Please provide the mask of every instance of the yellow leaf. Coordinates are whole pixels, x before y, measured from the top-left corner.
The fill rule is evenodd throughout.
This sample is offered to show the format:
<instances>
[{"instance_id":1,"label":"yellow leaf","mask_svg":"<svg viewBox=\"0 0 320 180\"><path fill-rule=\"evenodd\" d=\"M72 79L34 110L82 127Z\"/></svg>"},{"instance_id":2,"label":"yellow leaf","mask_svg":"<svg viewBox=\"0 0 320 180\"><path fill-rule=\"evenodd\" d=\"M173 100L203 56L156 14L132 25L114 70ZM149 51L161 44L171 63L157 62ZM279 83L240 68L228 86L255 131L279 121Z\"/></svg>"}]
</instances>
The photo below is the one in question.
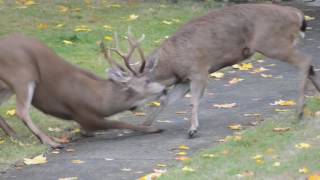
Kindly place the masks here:
<instances>
[{"instance_id":1,"label":"yellow leaf","mask_svg":"<svg viewBox=\"0 0 320 180\"><path fill-rule=\"evenodd\" d=\"M20 0L16 1L17 3L18 4L26 6L30 6L36 4L33 0Z\"/></svg>"},{"instance_id":2,"label":"yellow leaf","mask_svg":"<svg viewBox=\"0 0 320 180\"><path fill-rule=\"evenodd\" d=\"M308 178L308 180L320 180L320 174L313 174L315 175L310 175Z\"/></svg>"},{"instance_id":3,"label":"yellow leaf","mask_svg":"<svg viewBox=\"0 0 320 180\"><path fill-rule=\"evenodd\" d=\"M231 108L235 107L238 105L235 103L227 103L225 104L214 104L213 107L220 108L228 109Z\"/></svg>"},{"instance_id":4,"label":"yellow leaf","mask_svg":"<svg viewBox=\"0 0 320 180\"><path fill-rule=\"evenodd\" d=\"M291 100L285 101L280 99L280 100L273 102L275 103L273 103L269 105L273 105L288 106L292 106L296 105L295 101Z\"/></svg>"},{"instance_id":5,"label":"yellow leaf","mask_svg":"<svg viewBox=\"0 0 320 180\"><path fill-rule=\"evenodd\" d=\"M224 77L224 73L220 72L213 72L215 73L211 73L210 76L211 78L215 78L219 79L223 77Z\"/></svg>"},{"instance_id":6,"label":"yellow leaf","mask_svg":"<svg viewBox=\"0 0 320 180\"><path fill-rule=\"evenodd\" d=\"M172 20L172 21L177 23L181 22L180 19L176 19L174 18L170 20Z\"/></svg>"},{"instance_id":7,"label":"yellow leaf","mask_svg":"<svg viewBox=\"0 0 320 180\"><path fill-rule=\"evenodd\" d=\"M112 31L113 27L112 29L112 26L108 25L105 25L102 27L109 31Z\"/></svg>"},{"instance_id":8,"label":"yellow leaf","mask_svg":"<svg viewBox=\"0 0 320 180\"><path fill-rule=\"evenodd\" d=\"M287 112L289 110L287 109L275 109L276 112Z\"/></svg>"},{"instance_id":9,"label":"yellow leaf","mask_svg":"<svg viewBox=\"0 0 320 180\"><path fill-rule=\"evenodd\" d=\"M16 115L16 109L10 109L12 110L8 110L6 113L6 117L7 116L11 117Z\"/></svg>"},{"instance_id":10,"label":"yellow leaf","mask_svg":"<svg viewBox=\"0 0 320 180\"><path fill-rule=\"evenodd\" d=\"M73 30L76 32L89 32L92 30L90 28L84 27L78 27Z\"/></svg>"},{"instance_id":11,"label":"yellow leaf","mask_svg":"<svg viewBox=\"0 0 320 180\"><path fill-rule=\"evenodd\" d=\"M60 28L64 26L64 24L62 23L58 24L54 27L56 28Z\"/></svg>"},{"instance_id":12,"label":"yellow leaf","mask_svg":"<svg viewBox=\"0 0 320 180\"><path fill-rule=\"evenodd\" d=\"M182 171L187 172L194 172L196 171L192 168L188 166L184 166L182 169Z\"/></svg>"},{"instance_id":13,"label":"yellow leaf","mask_svg":"<svg viewBox=\"0 0 320 180\"><path fill-rule=\"evenodd\" d=\"M64 178L60 178L57 180L78 180L78 177L66 177Z\"/></svg>"},{"instance_id":14,"label":"yellow leaf","mask_svg":"<svg viewBox=\"0 0 320 180\"><path fill-rule=\"evenodd\" d=\"M234 136L233 139L234 141L238 141L242 140L242 136Z\"/></svg>"},{"instance_id":15,"label":"yellow leaf","mask_svg":"<svg viewBox=\"0 0 320 180\"><path fill-rule=\"evenodd\" d=\"M157 101L154 101L150 103L150 106L155 107L160 107L161 105L161 103Z\"/></svg>"},{"instance_id":16,"label":"yellow leaf","mask_svg":"<svg viewBox=\"0 0 320 180\"><path fill-rule=\"evenodd\" d=\"M305 15L304 17L306 21L316 20L315 19L315 17L310 17L312 16Z\"/></svg>"},{"instance_id":17,"label":"yellow leaf","mask_svg":"<svg viewBox=\"0 0 320 180\"><path fill-rule=\"evenodd\" d=\"M105 36L104 39L108 41L112 41L114 39L110 36Z\"/></svg>"},{"instance_id":18,"label":"yellow leaf","mask_svg":"<svg viewBox=\"0 0 320 180\"><path fill-rule=\"evenodd\" d=\"M310 144L306 143L298 143L300 144L296 144L295 147L299 149L308 149L312 146Z\"/></svg>"},{"instance_id":19,"label":"yellow leaf","mask_svg":"<svg viewBox=\"0 0 320 180\"><path fill-rule=\"evenodd\" d=\"M263 67L259 67L261 68L256 69L251 72L253 74L259 73L270 70Z\"/></svg>"},{"instance_id":20,"label":"yellow leaf","mask_svg":"<svg viewBox=\"0 0 320 180\"><path fill-rule=\"evenodd\" d=\"M128 18L128 19L126 20L131 21L138 19L139 16L135 14L131 14Z\"/></svg>"},{"instance_id":21,"label":"yellow leaf","mask_svg":"<svg viewBox=\"0 0 320 180\"><path fill-rule=\"evenodd\" d=\"M280 128L277 127L272 129L274 130L272 131L277 132L285 132L290 130L290 127L284 127L282 128L278 127Z\"/></svg>"},{"instance_id":22,"label":"yellow leaf","mask_svg":"<svg viewBox=\"0 0 320 180\"><path fill-rule=\"evenodd\" d=\"M155 180L159 178L163 173L162 173L154 172L156 173L151 173L137 179L140 180Z\"/></svg>"},{"instance_id":23,"label":"yellow leaf","mask_svg":"<svg viewBox=\"0 0 320 180\"><path fill-rule=\"evenodd\" d=\"M42 153L41 155L39 155L31 159L27 158L24 158L24 163L27 165L34 165L47 163L47 160L45 156L44 157Z\"/></svg>"},{"instance_id":24,"label":"yellow leaf","mask_svg":"<svg viewBox=\"0 0 320 180\"><path fill-rule=\"evenodd\" d=\"M67 40L63 40L63 43L67 45L70 45L75 44L71 41Z\"/></svg>"},{"instance_id":25,"label":"yellow leaf","mask_svg":"<svg viewBox=\"0 0 320 180\"><path fill-rule=\"evenodd\" d=\"M181 150L189 150L190 148L188 146L184 145L180 145L179 148Z\"/></svg>"},{"instance_id":26,"label":"yellow leaf","mask_svg":"<svg viewBox=\"0 0 320 180\"><path fill-rule=\"evenodd\" d=\"M241 124L235 124L233 125L229 125L228 127L232 130L241 130L242 128Z\"/></svg>"},{"instance_id":27,"label":"yellow leaf","mask_svg":"<svg viewBox=\"0 0 320 180\"><path fill-rule=\"evenodd\" d=\"M299 173L305 174L309 172L309 169L306 167L301 168L299 169Z\"/></svg>"},{"instance_id":28,"label":"yellow leaf","mask_svg":"<svg viewBox=\"0 0 320 180\"><path fill-rule=\"evenodd\" d=\"M5 143L5 140L1 139L0 140L0 145Z\"/></svg>"},{"instance_id":29,"label":"yellow leaf","mask_svg":"<svg viewBox=\"0 0 320 180\"><path fill-rule=\"evenodd\" d=\"M279 162L274 162L272 166L274 167L278 167L282 164Z\"/></svg>"},{"instance_id":30,"label":"yellow leaf","mask_svg":"<svg viewBox=\"0 0 320 180\"><path fill-rule=\"evenodd\" d=\"M256 155L251 158L254 159L255 159L255 160L263 158L263 155L259 154Z\"/></svg>"},{"instance_id":31,"label":"yellow leaf","mask_svg":"<svg viewBox=\"0 0 320 180\"><path fill-rule=\"evenodd\" d=\"M147 114L143 112L134 112L134 115L137 116L145 116Z\"/></svg>"},{"instance_id":32,"label":"yellow leaf","mask_svg":"<svg viewBox=\"0 0 320 180\"><path fill-rule=\"evenodd\" d=\"M83 164L85 162L81 160L72 160L71 163L76 164Z\"/></svg>"},{"instance_id":33,"label":"yellow leaf","mask_svg":"<svg viewBox=\"0 0 320 180\"><path fill-rule=\"evenodd\" d=\"M171 25L173 23L170 21L165 20L161 22L164 24Z\"/></svg>"},{"instance_id":34,"label":"yellow leaf","mask_svg":"<svg viewBox=\"0 0 320 180\"><path fill-rule=\"evenodd\" d=\"M185 111L177 111L176 114L187 114L187 112Z\"/></svg>"},{"instance_id":35,"label":"yellow leaf","mask_svg":"<svg viewBox=\"0 0 320 180\"><path fill-rule=\"evenodd\" d=\"M235 69L238 69L242 71L247 71L253 68L253 67L252 63L241 63L243 64L238 64L231 66Z\"/></svg>"},{"instance_id":36,"label":"yellow leaf","mask_svg":"<svg viewBox=\"0 0 320 180\"><path fill-rule=\"evenodd\" d=\"M202 157L207 158L213 158L218 156L214 154L213 154L203 154Z\"/></svg>"},{"instance_id":37,"label":"yellow leaf","mask_svg":"<svg viewBox=\"0 0 320 180\"><path fill-rule=\"evenodd\" d=\"M49 25L48 27L48 24L44 23L39 23L37 26L38 29L43 30L48 29Z\"/></svg>"},{"instance_id":38,"label":"yellow leaf","mask_svg":"<svg viewBox=\"0 0 320 180\"><path fill-rule=\"evenodd\" d=\"M236 84L244 80L243 78L234 78L227 83L231 84Z\"/></svg>"},{"instance_id":39,"label":"yellow leaf","mask_svg":"<svg viewBox=\"0 0 320 180\"><path fill-rule=\"evenodd\" d=\"M177 153L176 154L176 155L183 156L187 155L187 153L185 152L179 152Z\"/></svg>"},{"instance_id":40,"label":"yellow leaf","mask_svg":"<svg viewBox=\"0 0 320 180\"><path fill-rule=\"evenodd\" d=\"M111 4L106 7L116 8L120 8L122 6L119 4Z\"/></svg>"},{"instance_id":41,"label":"yellow leaf","mask_svg":"<svg viewBox=\"0 0 320 180\"><path fill-rule=\"evenodd\" d=\"M264 162L264 160L260 159L256 159L255 162L256 160L256 164L263 164Z\"/></svg>"},{"instance_id":42,"label":"yellow leaf","mask_svg":"<svg viewBox=\"0 0 320 180\"><path fill-rule=\"evenodd\" d=\"M65 6L58 6L58 9L60 13L67 13L69 10L69 8Z\"/></svg>"},{"instance_id":43,"label":"yellow leaf","mask_svg":"<svg viewBox=\"0 0 320 180\"><path fill-rule=\"evenodd\" d=\"M179 161L186 161L192 159L186 156L180 156L175 158L175 159Z\"/></svg>"}]
</instances>

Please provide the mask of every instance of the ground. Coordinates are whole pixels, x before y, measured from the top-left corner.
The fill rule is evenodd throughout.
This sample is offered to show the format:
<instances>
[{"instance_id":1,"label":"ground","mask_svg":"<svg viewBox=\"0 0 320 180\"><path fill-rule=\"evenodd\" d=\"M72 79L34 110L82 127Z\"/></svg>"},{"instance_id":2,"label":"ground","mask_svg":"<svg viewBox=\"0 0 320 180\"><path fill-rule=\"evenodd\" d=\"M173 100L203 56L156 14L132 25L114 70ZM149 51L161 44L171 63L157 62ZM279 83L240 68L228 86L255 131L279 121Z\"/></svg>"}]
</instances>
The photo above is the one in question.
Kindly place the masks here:
<instances>
[{"instance_id":1,"label":"ground","mask_svg":"<svg viewBox=\"0 0 320 180\"><path fill-rule=\"evenodd\" d=\"M1 175L1 179L22 179L26 180L37 179L42 179L55 180L65 177L77 177L81 180L92 179L135 179L153 171L159 163L166 164L170 167L177 165L175 150L180 145L185 145L189 147L188 154L192 155L204 149L218 145L218 140L233 132L227 127L232 123L247 125L258 119L242 115L246 113L261 113L264 120L277 114L274 110L274 107L269 104L280 99L297 99L298 75L297 70L291 66L279 61L266 59L264 62L253 62L253 66L262 66L271 70L266 73L271 74L275 77L282 76L282 78L264 78L258 75L254 75L247 72L237 71L234 73L229 73L226 69L226 76L219 80L211 79L204 97L201 102L201 106L199 115L200 121L199 137L194 139L187 139L187 130L189 127L188 119L190 114L175 114L179 111L185 111L190 112L189 99L185 98L166 109L157 119L155 126L165 129L164 133L146 135L115 130L100 134L93 138L82 138L69 144L65 150L61 150L59 154L47 153L48 163L36 166L23 166L22 169L11 168ZM313 30L309 30L302 46L302 49L314 57L313 64L319 69L320 63L316 58L320 55L319 51L320 43L320 14L316 12L318 7L311 7L298 5L303 10L310 16L316 17L316 20L310 22L310 26ZM230 109L220 109L210 108L214 104L231 103L236 102L238 106ZM124 114L120 118L128 120L133 123L141 123L141 117L135 117L130 114ZM235 85L225 86L234 77L244 78L245 80ZM75 164L71 163L72 160L80 160L85 163ZM313 95L314 91L311 87L308 95ZM70 148L74 149L74 152L65 152Z\"/></svg>"}]
</instances>

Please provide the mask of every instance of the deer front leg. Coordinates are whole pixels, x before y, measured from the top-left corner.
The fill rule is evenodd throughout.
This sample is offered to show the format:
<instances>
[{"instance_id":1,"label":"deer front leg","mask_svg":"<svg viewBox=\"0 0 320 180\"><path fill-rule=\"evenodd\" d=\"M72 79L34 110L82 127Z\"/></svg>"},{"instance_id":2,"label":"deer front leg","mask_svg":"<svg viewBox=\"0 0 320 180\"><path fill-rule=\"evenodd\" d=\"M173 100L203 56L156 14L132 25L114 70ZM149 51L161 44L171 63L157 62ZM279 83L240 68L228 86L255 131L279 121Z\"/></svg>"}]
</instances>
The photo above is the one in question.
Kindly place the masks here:
<instances>
[{"instance_id":1,"label":"deer front leg","mask_svg":"<svg viewBox=\"0 0 320 180\"><path fill-rule=\"evenodd\" d=\"M39 129L33 122L30 116L29 111L29 110L34 93L35 86L35 82L30 82L26 84L28 85L27 86L23 86L23 84L18 85L18 87L14 88L16 93L16 99L17 103L16 107L18 116L23 122L32 132L42 143L47 144L54 148L60 148L63 146L60 144L55 142L48 136ZM20 87L27 87L27 89L24 89Z\"/></svg>"},{"instance_id":2,"label":"deer front leg","mask_svg":"<svg viewBox=\"0 0 320 180\"><path fill-rule=\"evenodd\" d=\"M146 120L144 121L143 125L148 126L152 125L152 124L159 113L161 113L164 109L167 106L184 97L185 94L190 90L190 86L189 83L182 83L175 85L172 90L169 91L168 95L163 97L160 101L161 104L159 108L157 108L147 116Z\"/></svg>"},{"instance_id":3,"label":"deer front leg","mask_svg":"<svg viewBox=\"0 0 320 180\"><path fill-rule=\"evenodd\" d=\"M4 119L0 116L0 128L4 130L2 131L6 132L4 133L11 137L16 138L16 134L14 130L6 123Z\"/></svg>"},{"instance_id":4,"label":"deer front leg","mask_svg":"<svg viewBox=\"0 0 320 180\"><path fill-rule=\"evenodd\" d=\"M193 80L191 82L190 88L191 86L191 94L192 112L191 125L189 129L188 134L189 138L193 138L196 135L198 127L199 127L198 116L199 103L201 98L202 97L206 86L207 80L207 76L203 76L206 78Z\"/></svg>"}]
</instances>

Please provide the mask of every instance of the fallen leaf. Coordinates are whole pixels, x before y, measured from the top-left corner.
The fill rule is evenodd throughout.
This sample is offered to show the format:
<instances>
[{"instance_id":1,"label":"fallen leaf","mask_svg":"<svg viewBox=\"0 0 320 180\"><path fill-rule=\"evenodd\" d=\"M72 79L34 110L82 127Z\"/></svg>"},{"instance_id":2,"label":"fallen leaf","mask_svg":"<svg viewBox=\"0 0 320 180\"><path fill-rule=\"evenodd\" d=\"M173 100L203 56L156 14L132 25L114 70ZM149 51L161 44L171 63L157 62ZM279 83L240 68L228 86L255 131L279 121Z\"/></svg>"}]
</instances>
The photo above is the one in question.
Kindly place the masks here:
<instances>
[{"instance_id":1,"label":"fallen leaf","mask_svg":"<svg viewBox=\"0 0 320 180\"><path fill-rule=\"evenodd\" d=\"M56 150L51 151L52 154L59 154L60 152L61 151L54 149Z\"/></svg>"},{"instance_id":2,"label":"fallen leaf","mask_svg":"<svg viewBox=\"0 0 320 180\"><path fill-rule=\"evenodd\" d=\"M67 45L70 45L75 44L71 41L67 40L63 40L63 43Z\"/></svg>"},{"instance_id":3,"label":"fallen leaf","mask_svg":"<svg viewBox=\"0 0 320 180\"><path fill-rule=\"evenodd\" d=\"M28 158L24 158L24 163L27 165L34 165L43 164L47 163L47 161L46 157L42 154L40 155L39 155L31 159Z\"/></svg>"},{"instance_id":4,"label":"fallen leaf","mask_svg":"<svg viewBox=\"0 0 320 180\"><path fill-rule=\"evenodd\" d=\"M134 115L137 116L145 116L147 114L143 112L134 112Z\"/></svg>"},{"instance_id":5,"label":"fallen leaf","mask_svg":"<svg viewBox=\"0 0 320 180\"><path fill-rule=\"evenodd\" d=\"M295 101L291 100L286 101L279 99L281 100L275 101L276 102L269 104L271 105L275 106L273 105L286 106L292 106L296 105Z\"/></svg>"},{"instance_id":6,"label":"fallen leaf","mask_svg":"<svg viewBox=\"0 0 320 180\"><path fill-rule=\"evenodd\" d=\"M103 158L107 161L113 161L115 159L109 158Z\"/></svg>"},{"instance_id":7,"label":"fallen leaf","mask_svg":"<svg viewBox=\"0 0 320 180\"><path fill-rule=\"evenodd\" d=\"M203 154L202 157L207 158L213 158L218 156L214 154L213 154Z\"/></svg>"},{"instance_id":8,"label":"fallen leaf","mask_svg":"<svg viewBox=\"0 0 320 180\"><path fill-rule=\"evenodd\" d=\"M180 19L176 19L175 18L171 19L172 21L178 23L182 21Z\"/></svg>"},{"instance_id":9,"label":"fallen leaf","mask_svg":"<svg viewBox=\"0 0 320 180\"><path fill-rule=\"evenodd\" d=\"M163 173L151 173L149 174L148 174L142 177L138 178L138 180L155 180L159 178L162 174Z\"/></svg>"},{"instance_id":10,"label":"fallen leaf","mask_svg":"<svg viewBox=\"0 0 320 180\"><path fill-rule=\"evenodd\" d=\"M188 166L184 166L182 169L182 171L187 172L194 172L196 171L192 168Z\"/></svg>"},{"instance_id":11,"label":"fallen leaf","mask_svg":"<svg viewBox=\"0 0 320 180\"><path fill-rule=\"evenodd\" d=\"M212 73L209 75L211 78L215 78L219 79L223 77L224 77L224 73L220 72L216 72Z\"/></svg>"},{"instance_id":12,"label":"fallen leaf","mask_svg":"<svg viewBox=\"0 0 320 180\"><path fill-rule=\"evenodd\" d=\"M299 173L305 174L309 172L309 169L306 167L301 168L299 169Z\"/></svg>"},{"instance_id":13,"label":"fallen leaf","mask_svg":"<svg viewBox=\"0 0 320 180\"><path fill-rule=\"evenodd\" d=\"M164 123L172 123L172 121L168 120L157 120L157 122Z\"/></svg>"},{"instance_id":14,"label":"fallen leaf","mask_svg":"<svg viewBox=\"0 0 320 180\"><path fill-rule=\"evenodd\" d=\"M188 146L184 145L180 145L179 148L181 150L189 150L190 148Z\"/></svg>"},{"instance_id":15,"label":"fallen leaf","mask_svg":"<svg viewBox=\"0 0 320 180\"><path fill-rule=\"evenodd\" d=\"M106 36L105 35L104 40L108 41L112 41L114 39L110 36Z\"/></svg>"},{"instance_id":16,"label":"fallen leaf","mask_svg":"<svg viewBox=\"0 0 320 180\"><path fill-rule=\"evenodd\" d=\"M60 28L64 26L64 24L62 23L58 24L54 27L56 28Z\"/></svg>"},{"instance_id":17,"label":"fallen leaf","mask_svg":"<svg viewBox=\"0 0 320 180\"><path fill-rule=\"evenodd\" d=\"M264 164L264 160L260 159L257 159L255 160L256 164Z\"/></svg>"},{"instance_id":18,"label":"fallen leaf","mask_svg":"<svg viewBox=\"0 0 320 180\"><path fill-rule=\"evenodd\" d=\"M11 110L7 110L6 115L6 116L11 117L15 116L16 114L16 109L9 109Z\"/></svg>"},{"instance_id":19,"label":"fallen leaf","mask_svg":"<svg viewBox=\"0 0 320 180\"><path fill-rule=\"evenodd\" d=\"M278 167L282 164L279 162L274 162L272 166L274 167Z\"/></svg>"},{"instance_id":20,"label":"fallen leaf","mask_svg":"<svg viewBox=\"0 0 320 180\"><path fill-rule=\"evenodd\" d=\"M116 8L120 8L122 6L119 4L110 4L106 7Z\"/></svg>"},{"instance_id":21,"label":"fallen leaf","mask_svg":"<svg viewBox=\"0 0 320 180\"><path fill-rule=\"evenodd\" d=\"M315 17L310 17L312 16L305 15L304 17L306 21L316 20L315 19Z\"/></svg>"},{"instance_id":22,"label":"fallen leaf","mask_svg":"<svg viewBox=\"0 0 320 180\"><path fill-rule=\"evenodd\" d=\"M162 23L167 25L171 25L173 23L170 21L165 20L163 21L162 22Z\"/></svg>"},{"instance_id":23,"label":"fallen leaf","mask_svg":"<svg viewBox=\"0 0 320 180\"><path fill-rule=\"evenodd\" d=\"M84 26L79 26L81 27L77 27L73 30L76 32L88 32L93 31L89 28Z\"/></svg>"},{"instance_id":24,"label":"fallen leaf","mask_svg":"<svg viewBox=\"0 0 320 180\"><path fill-rule=\"evenodd\" d=\"M175 155L183 156L187 155L187 153L182 151L182 152L175 153L177 154Z\"/></svg>"},{"instance_id":25,"label":"fallen leaf","mask_svg":"<svg viewBox=\"0 0 320 180\"><path fill-rule=\"evenodd\" d=\"M257 113L245 113L247 114L242 114L246 117L252 117L257 116L261 116L261 114Z\"/></svg>"},{"instance_id":26,"label":"fallen leaf","mask_svg":"<svg viewBox=\"0 0 320 180\"><path fill-rule=\"evenodd\" d=\"M233 125L229 125L228 127L232 130L241 130L242 128L241 124L235 124Z\"/></svg>"},{"instance_id":27,"label":"fallen leaf","mask_svg":"<svg viewBox=\"0 0 320 180\"><path fill-rule=\"evenodd\" d=\"M49 25L45 23L40 23L37 25L37 29L42 30L48 29Z\"/></svg>"},{"instance_id":28,"label":"fallen leaf","mask_svg":"<svg viewBox=\"0 0 320 180\"><path fill-rule=\"evenodd\" d=\"M66 177L64 178L60 178L57 180L78 180L78 177Z\"/></svg>"},{"instance_id":29,"label":"fallen leaf","mask_svg":"<svg viewBox=\"0 0 320 180\"><path fill-rule=\"evenodd\" d=\"M69 8L65 6L58 6L58 9L60 13L67 13L69 10Z\"/></svg>"},{"instance_id":30,"label":"fallen leaf","mask_svg":"<svg viewBox=\"0 0 320 180\"><path fill-rule=\"evenodd\" d=\"M312 146L310 144L306 143L298 143L300 144L296 144L295 147L299 149L308 149Z\"/></svg>"},{"instance_id":31,"label":"fallen leaf","mask_svg":"<svg viewBox=\"0 0 320 180\"><path fill-rule=\"evenodd\" d=\"M251 171L246 171L240 174L237 174L237 177L240 178L254 176L254 173Z\"/></svg>"},{"instance_id":32,"label":"fallen leaf","mask_svg":"<svg viewBox=\"0 0 320 180\"><path fill-rule=\"evenodd\" d=\"M103 28L109 31L112 31L113 27L109 25L103 25Z\"/></svg>"},{"instance_id":33,"label":"fallen leaf","mask_svg":"<svg viewBox=\"0 0 320 180\"><path fill-rule=\"evenodd\" d=\"M131 16L130 14L127 20L129 21L132 21L138 19L139 16L135 14L131 14Z\"/></svg>"},{"instance_id":34,"label":"fallen leaf","mask_svg":"<svg viewBox=\"0 0 320 180\"><path fill-rule=\"evenodd\" d=\"M270 74L265 74L261 73L260 76L266 78L272 78L274 76Z\"/></svg>"},{"instance_id":35,"label":"fallen leaf","mask_svg":"<svg viewBox=\"0 0 320 180\"><path fill-rule=\"evenodd\" d=\"M289 109L275 109L276 112L285 112L289 111Z\"/></svg>"},{"instance_id":36,"label":"fallen leaf","mask_svg":"<svg viewBox=\"0 0 320 180\"><path fill-rule=\"evenodd\" d=\"M186 161L192 159L190 157L184 156L181 156L174 158L179 161Z\"/></svg>"},{"instance_id":37,"label":"fallen leaf","mask_svg":"<svg viewBox=\"0 0 320 180\"><path fill-rule=\"evenodd\" d=\"M227 83L231 84L236 84L244 80L243 78L234 78Z\"/></svg>"},{"instance_id":38,"label":"fallen leaf","mask_svg":"<svg viewBox=\"0 0 320 180\"><path fill-rule=\"evenodd\" d=\"M85 162L81 160L72 160L71 163L76 164L83 164Z\"/></svg>"},{"instance_id":39,"label":"fallen leaf","mask_svg":"<svg viewBox=\"0 0 320 180\"><path fill-rule=\"evenodd\" d=\"M120 170L122 171L129 172L133 170L130 168L124 168Z\"/></svg>"},{"instance_id":40,"label":"fallen leaf","mask_svg":"<svg viewBox=\"0 0 320 180\"><path fill-rule=\"evenodd\" d=\"M157 164L157 167L167 167L167 165L165 164Z\"/></svg>"},{"instance_id":41,"label":"fallen leaf","mask_svg":"<svg viewBox=\"0 0 320 180\"><path fill-rule=\"evenodd\" d=\"M242 140L242 136L240 136L236 135L238 136L233 136L233 140L236 141L241 141Z\"/></svg>"},{"instance_id":42,"label":"fallen leaf","mask_svg":"<svg viewBox=\"0 0 320 180\"><path fill-rule=\"evenodd\" d=\"M277 127L272 129L274 130L272 131L277 132L285 132L290 130L290 127Z\"/></svg>"},{"instance_id":43,"label":"fallen leaf","mask_svg":"<svg viewBox=\"0 0 320 180\"><path fill-rule=\"evenodd\" d=\"M252 63L243 63L239 64L236 64L232 66L234 69L238 69L242 71L247 71L253 68L253 67Z\"/></svg>"},{"instance_id":44,"label":"fallen leaf","mask_svg":"<svg viewBox=\"0 0 320 180\"><path fill-rule=\"evenodd\" d=\"M251 158L254 159L255 159L255 160L263 158L263 155L259 154L256 155Z\"/></svg>"},{"instance_id":45,"label":"fallen leaf","mask_svg":"<svg viewBox=\"0 0 320 180\"><path fill-rule=\"evenodd\" d=\"M0 138L0 145L5 143L5 140L4 140Z\"/></svg>"},{"instance_id":46,"label":"fallen leaf","mask_svg":"<svg viewBox=\"0 0 320 180\"><path fill-rule=\"evenodd\" d=\"M61 132L62 130L60 128L56 127L50 127L49 126L48 131L53 132Z\"/></svg>"},{"instance_id":47,"label":"fallen leaf","mask_svg":"<svg viewBox=\"0 0 320 180\"><path fill-rule=\"evenodd\" d=\"M235 103L227 103L225 104L214 104L213 107L220 108L228 109L231 108L235 107L238 105Z\"/></svg>"},{"instance_id":48,"label":"fallen leaf","mask_svg":"<svg viewBox=\"0 0 320 180\"><path fill-rule=\"evenodd\" d=\"M261 67L259 68L255 69L250 73L254 74L264 72L270 70L263 67Z\"/></svg>"},{"instance_id":49,"label":"fallen leaf","mask_svg":"<svg viewBox=\"0 0 320 180\"><path fill-rule=\"evenodd\" d=\"M187 114L187 112L185 111L178 111L175 113L179 115L180 114Z\"/></svg>"},{"instance_id":50,"label":"fallen leaf","mask_svg":"<svg viewBox=\"0 0 320 180\"><path fill-rule=\"evenodd\" d=\"M150 106L153 107L160 107L161 105L161 103L157 101L154 101L150 103Z\"/></svg>"},{"instance_id":51,"label":"fallen leaf","mask_svg":"<svg viewBox=\"0 0 320 180\"><path fill-rule=\"evenodd\" d=\"M310 175L308 178L308 180L320 180L320 174L313 174L315 175Z\"/></svg>"}]
</instances>

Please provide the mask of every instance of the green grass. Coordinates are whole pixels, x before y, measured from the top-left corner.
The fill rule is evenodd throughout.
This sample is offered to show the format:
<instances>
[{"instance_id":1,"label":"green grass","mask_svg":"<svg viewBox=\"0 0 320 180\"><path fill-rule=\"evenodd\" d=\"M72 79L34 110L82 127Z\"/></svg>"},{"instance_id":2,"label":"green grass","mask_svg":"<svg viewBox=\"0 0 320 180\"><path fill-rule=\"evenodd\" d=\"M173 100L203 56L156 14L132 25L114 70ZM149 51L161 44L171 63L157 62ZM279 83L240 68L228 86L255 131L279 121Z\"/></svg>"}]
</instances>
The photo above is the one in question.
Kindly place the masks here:
<instances>
[{"instance_id":1,"label":"green grass","mask_svg":"<svg viewBox=\"0 0 320 180\"><path fill-rule=\"evenodd\" d=\"M138 3L131 5L125 3L108 1L104 1L99 5L88 3L84 1L44 0L39 1L35 0L37 4L23 8L14 1L8 0L0 1L0 10L1 14L0 21L0 37L16 32L25 34L39 39L55 50L57 54L63 57L68 61L74 64L97 74L100 76L105 76L105 70L108 66L99 51L99 42L105 35L112 36L114 31L117 31L120 37L120 45L124 48L128 45L123 36L127 34L126 33L128 26L131 26L133 32L138 36L144 33L146 37L143 44L143 48L147 54L159 45L159 40L165 39L165 36L169 36L174 32L185 22L196 16L201 16L216 4L209 1L200 4L189 1L184 1L176 5L163 3ZM7 120L10 125L15 129L19 136L19 142L10 140L0 131L0 141L5 140L0 145L0 170L5 169L9 165L23 158L38 154L46 151L47 147L41 144L20 121L15 117L8 117L4 116L6 111L15 107L13 99L8 103L0 107L0 112ZM58 127L62 129L73 128L77 127L73 123L57 120L34 109L32 109L31 115L34 121L42 130L51 135L58 136L62 136L66 131L55 133L47 131L49 127ZM75 26L84 25L92 30L89 32L74 32ZM130 14L135 14L140 17L134 21L127 21ZM60 6L68 7L69 11L63 14L59 11ZM40 23L48 25L48 29L38 29ZM62 40L68 40L75 43L72 45L65 45ZM172 25L167 25L161 22L165 20L172 21ZM107 30L102 26L107 25L112 26L112 31ZM57 24L65 24L61 27L57 28ZM178 19L180 22L173 22L172 19ZM120 5L120 7L109 6L116 4ZM71 9L79 9L76 11Z\"/></svg>"},{"instance_id":2,"label":"green grass","mask_svg":"<svg viewBox=\"0 0 320 180\"><path fill-rule=\"evenodd\" d=\"M300 122L296 119L292 112L285 113L281 113L272 118L267 120L257 127L244 130L241 134L241 140L237 140L231 139L226 142L211 148L202 151L198 153L187 162L180 164L176 167L171 169L159 179L161 180L182 179L186 180L207 179L238 179L242 174L242 179L297 179L305 177L312 174L318 174L320 170L320 117L309 117ZM319 98L313 98L308 100L307 107L308 111L320 111L320 102ZM307 143L312 146L307 149L301 149L294 147L300 143ZM290 127L290 130L285 132L274 132L273 129L279 127ZM185 166L193 168L196 172L186 172L181 169ZM257 163L253 157L257 155L262 155L261 159L264 163ZM309 170L306 174L300 173L299 169L305 167ZM215 154L213 158L204 157L205 154ZM280 162L280 166L275 167L274 162ZM245 172L249 172L246 177Z\"/></svg>"}]
</instances>

